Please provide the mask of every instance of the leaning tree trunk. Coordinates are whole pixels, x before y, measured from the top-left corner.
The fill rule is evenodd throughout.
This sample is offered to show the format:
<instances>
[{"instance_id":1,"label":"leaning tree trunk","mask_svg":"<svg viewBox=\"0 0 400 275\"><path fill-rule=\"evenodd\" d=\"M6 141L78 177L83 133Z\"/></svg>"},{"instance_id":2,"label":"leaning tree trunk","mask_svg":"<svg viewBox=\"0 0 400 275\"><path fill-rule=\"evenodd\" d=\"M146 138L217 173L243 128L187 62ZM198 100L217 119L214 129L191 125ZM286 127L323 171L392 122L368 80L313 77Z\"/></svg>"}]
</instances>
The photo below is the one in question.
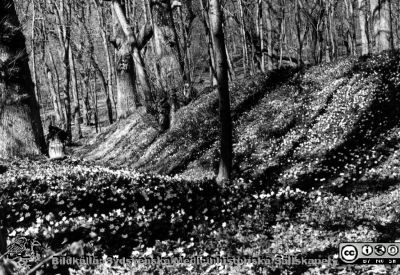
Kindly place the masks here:
<instances>
[{"instance_id":1,"label":"leaning tree trunk","mask_svg":"<svg viewBox=\"0 0 400 275\"><path fill-rule=\"evenodd\" d=\"M39 111L39 107L34 94L34 89L28 64L28 56L25 44L25 39L21 31L21 27L16 12L14 4L12 0L0 0L0 7L0 97L0 157L5 158L15 156L19 156L36 155L45 152L45 143Z\"/></svg>"},{"instance_id":2,"label":"leaning tree trunk","mask_svg":"<svg viewBox=\"0 0 400 275\"><path fill-rule=\"evenodd\" d=\"M221 127L220 153L221 155L218 175L217 180L219 182L230 179L232 168L232 125L230 107L230 103L228 71L228 64L225 46L224 35L222 25L223 16L219 0L209 0L209 7L210 29L212 37L215 61L215 71L218 85L217 88L219 96L219 112Z\"/></svg>"}]
</instances>

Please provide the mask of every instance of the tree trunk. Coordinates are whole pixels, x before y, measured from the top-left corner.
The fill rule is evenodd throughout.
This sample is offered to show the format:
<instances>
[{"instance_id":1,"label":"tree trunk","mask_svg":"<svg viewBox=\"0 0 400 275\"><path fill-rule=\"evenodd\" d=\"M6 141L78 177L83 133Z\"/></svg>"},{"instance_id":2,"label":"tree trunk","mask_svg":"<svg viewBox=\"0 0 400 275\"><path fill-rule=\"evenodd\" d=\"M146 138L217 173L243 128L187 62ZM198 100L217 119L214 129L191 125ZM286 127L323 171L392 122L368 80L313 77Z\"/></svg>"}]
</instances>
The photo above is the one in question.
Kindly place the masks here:
<instances>
[{"instance_id":1,"label":"tree trunk","mask_svg":"<svg viewBox=\"0 0 400 275\"><path fill-rule=\"evenodd\" d=\"M137 102L139 101L135 83L135 67L141 90L142 99L147 112L150 113L151 94L151 90L147 74L146 73L143 60L141 56L139 46L136 37L128 23L119 1L113 0L112 3L116 21L122 31L116 32L119 34L115 39L113 43L117 50L117 77L118 97L117 110L119 118L124 118L132 112Z\"/></svg>"},{"instance_id":2,"label":"tree trunk","mask_svg":"<svg viewBox=\"0 0 400 275\"><path fill-rule=\"evenodd\" d=\"M96 132L97 134L99 131L99 127L98 110L98 105L97 88L97 76L95 72L94 75L93 88L91 88L92 95L94 110L94 120ZM89 86L91 87L90 82L89 80Z\"/></svg>"},{"instance_id":3,"label":"tree trunk","mask_svg":"<svg viewBox=\"0 0 400 275\"><path fill-rule=\"evenodd\" d=\"M327 1L325 7L326 11L325 22L325 27L326 31L325 35L326 55L326 62L331 62L332 60L335 56L336 49L335 44L335 40L334 35L335 27L333 23L335 11L335 7L333 3Z\"/></svg>"},{"instance_id":4,"label":"tree trunk","mask_svg":"<svg viewBox=\"0 0 400 275\"><path fill-rule=\"evenodd\" d=\"M280 69L282 65L283 55L283 49L284 41L286 37L286 9L285 11L286 6L286 2L287 1L283 0L281 4L282 10L282 16L280 20L280 29L279 48L279 67Z\"/></svg>"},{"instance_id":5,"label":"tree trunk","mask_svg":"<svg viewBox=\"0 0 400 275\"><path fill-rule=\"evenodd\" d=\"M379 51L387 50L393 48L393 44L392 39L393 38L392 33L391 11L391 1L389 0L380 0L380 21L379 42Z\"/></svg>"},{"instance_id":6,"label":"tree trunk","mask_svg":"<svg viewBox=\"0 0 400 275\"><path fill-rule=\"evenodd\" d=\"M229 43L225 43L226 52L228 64L229 74L229 78L231 81L235 79L236 78L236 74L234 68L233 62L232 61L231 56L229 52L228 46L227 44ZM224 17L223 27L224 33L228 33L226 31L226 26L225 22L227 22L227 21Z\"/></svg>"},{"instance_id":7,"label":"tree trunk","mask_svg":"<svg viewBox=\"0 0 400 275\"><path fill-rule=\"evenodd\" d=\"M352 32L353 32L352 24L353 14L352 3L350 0L346 0L344 1L345 5L346 27L347 53L349 55L353 55L355 51L355 43L354 41Z\"/></svg>"},{"instance_id":8,"label":"tree trunk","mask_svg":"<svg viewBox=\"0 0 400 275\"><path fill-rule=\"evenodd\" d=\"M135 73L133 60L131 50L131 46L128 41L123 41L116 53L117 57L117 64L116 68L117 74L117 113L119 119L125 118L131 114L136 108L139 102L136 89L135 80Z\"/></svg>"},{"instance_id":9,"label":"tree trunk","mask_svg":"<svg viewBox=\"0 0 400 275\"><path fill-rule=\"evenodd\" d=\"M267 2L266 14L266 18L267 38L267 67L268 71L271 71L273 68L272 58L273 54L272 41L272 18L271 3Z\"/></svg>"},{"instance_id":10,"label":"tree trunk","mask_svg":"<svg viewBox=\"0 0 400 275\"><path fill-rule=\"evenodd\" d=\"M370 4L372 20L373 31L373 35L375 43L375 48L374 46L376 52L380 52L384 50L387 50L391 48L391 40L392 34L391 29L390 6L390 0L370 0Z\"/></svg>"},{"instance_id":11,"label":"tree trunk","mask_svg":"<svg viewBox=\"0 0 400 275\"><path fill-rule=\"evenodd\" d=\"M308 33L310 24L303 24L303 19L302 21L301 13L302 5L301 0L297 0L295 4L295 10L296 16L295 16L297 40L298 44L297 53L297 64L299 67L303 65L303 53L304 41Z\"/></svg>"},{"instance_id":12,"label":"tree trunk","mask_svg":"<svg viewBox=\"0 0 400 275\"><path fill-rule=\"evenodd\" d=\"M191 56L190 50L190 46L188 32L184 21L183 14L181 6L178 6L177 9L179 15L180 25L181 32L183 37L184 57L184 81L190 83L192 82L191 75L191 71L190 54Z\"/></svg>"},{"instance_id":13,"label":"tree trunk","mask_svg":"<svg viewBox=\"0 0 400 275\"><path fill-rule=\"evenodd\" d=\"M137 47L133 47L133 58L137 76L141 88L140 90L142 99L147 112L151 112L151 104L153 101L151 95L151 88L148 76L146 72L144 61L140 53L140 51Z\"/></svg>"},{"instance_id":14,"label":"tree trunk","mask_svg":"<svg viewBox=\"0 0 400 275\"><path fill-rule=\"evenodd\" d=\"M0 36L0 54L1 58L0 71L0 90L1 94L0 103L0 157L5 158L16 156L36 155L45 152L45 143L42 125L39 112L39 107L34 94L34 89L29 69L28 60L25 44L25 39L21 31L21 27L16 13L14 4L12 0L2 0L0 3L0 31L3 35Z\"/></svg>"},{"instance_id":15,"label":"tree trunk","mask_svg":"<svg viewBox=\"0 0 400 275\"><path fill-rule=\"evenodd\" d=\"M219 112L221 127L221 131L220 150L221 156L217 181L220 182L230 179L232 170L232 125L230 107L230 103L228 71L228 65L222 23L223 17L219 0L209 0L209 9L210 27L213 38L213 46L215 57L215 68L218 85L217 89L219 96Z\"/></svg>"},{"instance_id":16,"label":"tree trunk","mask_svg":"<svg viewBox=\"0 0 400 275\"><path fill-rule=\"evenodd\" d=\"M78 139L82 138L81 123L81 115L79 97L78 87L77 76L76 72L75 61L71 47L68 47L69 51L68 55L71 72L71 81L72 89L73 105L72 112L74 120L75 138Z\"/></svg>"},{"instance_id":17,"label":"tree trunk","mask_svg":"<svg viewBox=\"0 0 400 275\"><path fill-rule=\"evenodd\" d=\"M64 79L63 86L63 91L64 95L63 97L65 109L65 117L66 119L64 128L68 135L68 141L70 142L72 138L72 128L71 130L72 119L71 100L69 91L70 89L70 79L71 73L69 53L70 43L70 30L69 23L65 19L64 13L65 5L64 0L60 0L59 6L56 5L56 3L53 3L53 7L55 8L57 24L58 28L58 37L61 48L59 53L60 55L60 59L62 60L64 69L64 75L60 79ZM53 58L50 52L50 57L53 64L56 69L56 66ZM71 4L68 7L68 14L71 14Z\"/></svg>"},{"instance_id":18,"label":"tree trunk","mask_svg":"<svg viewBox=\"0 0 400 275\"><path fill-rule=\"evenodd\" d=\"M6 210L3 208L6 208L2 205L0 205L0 255L2 255L6 253L7 251L7 239L8 235L6 221ZM2 271L2 267L0 263L0 275Z\"/></svg>"},{"instance_id":19,"label":"tree trunk","mask_svg":"<svg viewBox=\"0 0 400 275\"><path fill-rule=\"evenodd\" d=\"M261 55L260 68L262 73L265 73L265 63L264 44L264 30L263 7L263 1L265 0L258 0L258 13L259 17L258 20L259 26L258 26L260 42Z\"/></svg>"},{"instance_id":20,"label":"tree trunk","mask_svg":"<svg viewBox=\"0 0 400 275\"><path fill-rule=\"evenodd\" d=\"M328 16L326 16L325 19L325 37L326 35L325 42L325 61L326 63L330 63L331 61L331 54L330 50L331 50L329 39L330 35L329 20Z\"/></svg>"},{"instance_id":21,"label":"tree trunk","mask_svg":"<svg viewBox=\"0 0 400 275\"><path fill-rule=\"evenodd\" d=\"M174 18L172 4L173 0L170 0L170 4L168 8L169 18L170 22L170 26L173 32L175 43L175 49L178 57L178 61L180 66L180 71L181 75L184 79L185 76L184 73L185 72L184 61L181 48L178 34L175 23Z\"/></svg>"},{"instance_id":22,"label":"tree trunk","mask_svg":"<svg viewBox=\"0 0 400 275\"><path fill-rule=\"evenodd\" d=\"M98 0L94 0L97 12L97 16L100 24L100 32L102 39L103 45L103 49L104 49L107 67L107 77L106 98L106 102L108 114L109 123L112 124L113 122L113 111L112 106L116 105L113 94L113 86L112 75L113 69L112 62L109 45L107 40L105 20L104 19L104 14L101 7L99 5Z\"/></svg>"},{"instance_id":23,"label":"tree trunk","mask_svg":"<svg viewBox=\"0 0 400 275\"><path fill-rule=\"evenodd\" d=\"M85 73L82 78L81 81L81 88L83 100L83 106L85 122L86 126L90 126L91 125L92 117L92 112L90 104L89 96L89 92L90 88L89 78L88 74Z\"/></svg>"},{"instance_id":24,"label":"tree trunk","mask_svg":"<svg viewBox=\"0 0 400 275\"><path fill-rule=\"evenodd\" d=\"M35 52L35 30L36 16L35 1L32 1L32 17L31 34L32 38L31 39L31 51L32 69L33 73L32 74L32 78L34 86L34 91L36 98L37 102L40 103L40 96L38 84L37 79L36 65Z\"/></svg>"},{"instance_id":25,"label":"tree trunk","mask_svg":"<svg viewBox=\"0 0 400 275\"><path fill-rule=\"evenodd\" d=\"M165 90L165 87L162 86L160 63L161 53L162 55L160 34L160 29L156 26L153 15L153 11L151 8L150 4L150 0L142 0L145 2L146 6L146 11L148 8L149 12L149 20L151 25L153 29L153 36L151 42L152 46L152 50L154 58L153 66L156 77L156 86L161 90Z\"/></svg>"},{"instance_id":26,"label":"tree trunk","mask_svg":"<svg viewBox=\"0 0 400 275\"><path fill-rule=\"evenodd\" d=\"M239 4L240 18L240 23L241 21L240 27L242 43L243 59L243 73L245 77L247 74L248 53L247 47L246 34L245 28L246 30L245 24L242 0L239 0L238 6Z\"/></svg>"},{"instance_id":27,"label":"tree trunk","mask_svg":"<svg viewBox=\"0 0 400 275\"><path fill-rule=\"evenodd\" d=\"M230 79L233 80L236 78L236 73L235 73L231 58L230 54L229 53L228 48L225 44L227 58L228 62L228 66L229 70Z\"/></svg>"},{"instance_id":28,"label":"tree trunk","mask_svg":"<svg viewBox=\"0 0 400 275\"><path fill-rule=\"evenodd\" d=\"M366 0L358 0L359 14L360 31L361 35L361 55L365 55L369 54L369 49L368 32L368 28L366 16L366 4L367 6Z\"/></svg>"},{"instance_id":29,"label":"tree trunk","mask_svg":"<svg viewBox=\"0 0 400 275\"><path fill-rule=\"evenodd\" d=\"M214 52L213 48L212 37L210 29L210 25L209 18L207 15L206 10L204 6L203 0L199 0L202 13L202 20L204 27L207 39L208 45L209 62L210 78L210 85L213 86L217 85L217 80L214 72L215 64Z\"/></svg>"},{"instance_id":30,"label":"tree trunk","mask_svg":"<svg viewBox=\"0 0 400 275\"><path fill-rule=\"evenodd\" d=\"M55 63L52 52L49 49L48 54L48 55L56 77L56 80L53 80L54 91L56 91L56 95L61 114L62 119L60 122L61 127L65 127L68 115L67 114L67 109L65 105L64 103L63 105L63 99L61 98L60 79L56 64ZM50 76L54 79L49 65L48 68L49 69L51 74ZM56 85L54 83L55 81Z\"/></svg>"},{"instance_id":31,"label":"tree trunk","mask_svg":"<svg viewBox=\"0 0 400 275\"><path fill-rule=\"evenodd\" d=\"M53 106L56 117L57 124L61 124L64 120L64 116L63 114L61 100L59 92L54 83L54 78L49 65L46 64L46 71L48 82L49 91L51 95L52 99Z\"/></svg>"}]
</instances>

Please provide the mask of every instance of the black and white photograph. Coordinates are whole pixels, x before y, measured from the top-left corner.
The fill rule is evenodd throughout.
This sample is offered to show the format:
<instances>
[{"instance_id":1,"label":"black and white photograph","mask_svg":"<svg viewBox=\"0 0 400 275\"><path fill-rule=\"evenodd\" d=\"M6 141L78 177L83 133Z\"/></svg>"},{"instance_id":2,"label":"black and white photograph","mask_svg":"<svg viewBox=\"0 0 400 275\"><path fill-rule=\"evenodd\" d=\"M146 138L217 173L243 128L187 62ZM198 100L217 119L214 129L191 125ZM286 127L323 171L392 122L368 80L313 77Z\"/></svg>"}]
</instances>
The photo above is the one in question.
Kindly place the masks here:
<instances>
[{"instance_id":1,"label":"black and white photograph","mask_svg":"<svg viewBox=\"0 0 400 275\"><path fill-rule=\"evenodd\" d=\"M400 274L400 0L0 0L0 275L143 275L184 274L351 275Z\"/></svg>"}]
</instances>

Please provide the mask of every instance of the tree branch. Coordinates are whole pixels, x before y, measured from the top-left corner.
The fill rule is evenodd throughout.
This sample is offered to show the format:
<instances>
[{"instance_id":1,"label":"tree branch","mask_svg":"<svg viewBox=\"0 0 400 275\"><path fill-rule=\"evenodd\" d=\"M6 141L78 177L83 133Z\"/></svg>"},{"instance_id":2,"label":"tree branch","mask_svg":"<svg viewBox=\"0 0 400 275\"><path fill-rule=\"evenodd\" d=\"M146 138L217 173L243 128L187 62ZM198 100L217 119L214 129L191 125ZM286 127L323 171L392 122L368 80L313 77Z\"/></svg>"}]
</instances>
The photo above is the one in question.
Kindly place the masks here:
<instances>
[{"instance_id":1,"label":"tree branch","mask_svg":"<svg viewBox=\"0 0 400 275\"><path fill-rule=\"evenodd\" d=\"M151 24L146 24L146 25L142 27L138 35L137 42L138 49L141 50L147 43L151 38L153 35L153 28Z\"/></svg>"}]
</instances>

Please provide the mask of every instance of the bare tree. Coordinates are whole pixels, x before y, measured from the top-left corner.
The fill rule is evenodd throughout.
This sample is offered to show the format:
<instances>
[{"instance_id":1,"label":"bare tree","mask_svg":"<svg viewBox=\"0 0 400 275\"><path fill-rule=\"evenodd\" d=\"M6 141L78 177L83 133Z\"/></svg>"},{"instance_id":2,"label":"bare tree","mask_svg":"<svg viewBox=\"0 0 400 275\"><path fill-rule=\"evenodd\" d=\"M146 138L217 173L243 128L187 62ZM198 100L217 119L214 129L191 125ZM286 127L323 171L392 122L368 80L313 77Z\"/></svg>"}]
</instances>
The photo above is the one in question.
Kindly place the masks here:
<instances>
[{"instance_id":1,"label":"bare tree","mask_svg":"<svg viewBox=\"0 0 400 275\"><path fill-rule=\"evenodd\" d=\"M225 41L222 24L223 16L221 6L219 0L209 0L209 8L210 28L213 39L212 38L215 57L215 72L218 84L217 88L219 96L219 113L221 126L220 149L220 153L221 155L218 175L217 180L219 182L230 179L232 167L232 125L230 107L230 103L228 69L228 64L225 45Z\"/></svg>"},{"instance_id":2,"label":"bare tree","mask_svg":"<svg viewBox=\"0 0 400 275\"><path fill-rule=\"evenodd\" d=\"M391 0L370 0L370 4L372 20L373 30L373 36L375 43L375 51L379 52L393 48L392 36L391 15Z\"/></svg>"},{"instance_id":3,"label":"bare tree","mask_svg":"<svg viewBox=\"0 0 400 275\"><path fill-rule=\"evenodd\" d=\"M346 24L346 29L347 27L346 33L347 39L346 43L347 47L347 53L350 55L356 55L356 42L354 17L353 0L344 0Z\"/></svg>"},{"instance_id":4,"label":"bare tree","mask_svg":"<svg viewBox=\"0 0 400 275\"><path fill-rule=\"evenodd\" d=\"M216 85L217 84L217 80L213 71L215 67L214 51L213 48L212 37L210 29L210 24L208 15L206 9L205 5L204 0L199 0L200 5L202 13L202 20L204 27L207 39L208 45L209 65L210 71L210 82L212 86ZM245 67L245 63L243 63L244 69Z\"/></svg>"},{"instance_id":5,"label":"bare tree","mask_svg":"<svg viewBox=\"0 0 400 275\"><path fill-rule=\"evenodd\" d=\"M264 14L263 5L263 1L265 0L258 0L258 35L260 39L260 49L261 55L260 66L261 72L265 73L265 63L264 44L264 19L263 12Z\"/></svg>"},{"instance_id":6,"label":"bare tree","mask_svg":"<svg viewBox=\"0 0 400 275\"><path fill-rule=\"evenodd\" d=\"M267 67L268 71L272 70L273 68L273 64L272 60L273 54L273 45L272 38L273 40L272 29L272 11L271 4L269 0L267 0L266 14L266 18L267 38Z\"/></svg>"},{"instance_id":7,"label":"bare tree","mask_svg":"<svg viewBox=\"0 0 400 275\"><path fill-rule=\"evenodd\" d=\"M3 35L0 36L1 61L0 66L0 89L1 93L0 104L0 157L5 158L16 156L36 155L45 152L45 143L39 111L39 107L34 94L34 89L28 63L28 55L26 49L24 36L21 31L20 24L16 12L13 0L4 0L0 2L0 31Z\"/></svg>"},{"instance_id":8,"label":"bare tree","mask_svg":"<svg viewBox=\"0 0 400 275\"><path fill-rule=\"evenodd\" d=\"M54 2L52 8L54 9L56 16L56 21L58 28L58 39L61 47L59 50L60 59L62 60L63 64L63 77L64 81L63 84L64 103L66 111L66 115L65 128L68 135L71 140L72 137L72 127L71 129L72 119L71 100L69 91L71 86L70 79L71 74L70 61L69 57L71 44L70 29L70 24L66 21L70 19L71 11L71 7L69 4L67 12L65 12L65 5L64 0L60 0L59 6Z\"/></svg>"},{"instance_id":9,"label":"bare tree","mask_svg":"<svg viewBox=\"0 0 400 275\"><path fill-rule=\"evenodd\" d=\"M140 91L142 104L145 106L147 112L150 112L151 96L151 90L143 59L140 51L151 37L152 33L152 27L150 24L146 24L143 34L137 39L132 27L129 25L124 12L119 1L113 0L112 5L114 12L116 22L119 26L116 36L113 38L112 42L117 51L117 92L118 90L117 109L118 117L123 118L131 113L140 100L138 99L138 95L135 84L135 76L136 74L141 87Z\"/></svg>"},{"instance_id":10,"label":"bare tree","mask_svg":"<svg viewBox=\"0 0 400 275\"><path fill-rule=\"evenodd\" d=\"M105 89L106 95L106 102L107 106L109 123L113 123L113 115L112 106L116 106L115 105L113 94L113 86L112 75L113 69L111 57L110 52L109 44L107 40L107 35L104 12L102 8L100 7L99 0L93 0L95 5L98 19L100 26L100 33L102 40L106 61L107 67L107 81L103 83ZM105 80L103 74L103 79L102 76L102 71L101 73L100 78ZM100 68L95 66L96 69L101 70ZM93 52L93 62L95 57Z\"/></svg>"},{"instance_id":11,"label":"bare tree","mask_svg":"<svg viewBox=\"0 0 400 275\"><path fill-rule=\"evenodd\" d=\"M359 16L360 31L361 37L361 55L365 55L369 53L369 46L368 27L366 14L367 8L367 4L366 0L358 0Z\"/></svg>"},{"instance_id":12,"label":"bare tree","mask_svg":"<svg viewBox=\"0 0 400 275\"><path fill-rule=\"evenodd\" d=\"M53 106L56 117L56 121L59 123L63 121L64 121L64 115L62 111L62 106L59 91L56 87L54 80L53 73L52 73L50 65L46 63L46 75L47 73L49 91L51 95L52 99Z\"/></svg>"},{"instance_id":13,"label":"bare tree","mask_svg":"<svg viewBox=\"0 0 400 275\"><path fill-rule=\"evenodd\" d=\"M75 132L75 137L78 139L82 138L82 132L80 124L81 124L81 117L80 104L78 86L77 73L76 71L75 58L73 54L72 48L70 45L68 48L69 52L68 55L70 68L71 70L71 75L70 73L71 78L73 103L72 115L73 113L75 128L74 126Z\"/></svg>"},{"instance_id":14,"label":"bare tree","mask_svg":"<svg viewBox=\"0 0 400 275\"><path fill-rule=\"evenodd\" d=\"M249 56L248 58L248 53L246 37L246 32L245 17L243 8L243 4L242 0L239 0L238 3L240 15L240 27L242 43L243 59L243 69L245 77L247 74L247 67Z\"/></svg>"}]
</instances>

